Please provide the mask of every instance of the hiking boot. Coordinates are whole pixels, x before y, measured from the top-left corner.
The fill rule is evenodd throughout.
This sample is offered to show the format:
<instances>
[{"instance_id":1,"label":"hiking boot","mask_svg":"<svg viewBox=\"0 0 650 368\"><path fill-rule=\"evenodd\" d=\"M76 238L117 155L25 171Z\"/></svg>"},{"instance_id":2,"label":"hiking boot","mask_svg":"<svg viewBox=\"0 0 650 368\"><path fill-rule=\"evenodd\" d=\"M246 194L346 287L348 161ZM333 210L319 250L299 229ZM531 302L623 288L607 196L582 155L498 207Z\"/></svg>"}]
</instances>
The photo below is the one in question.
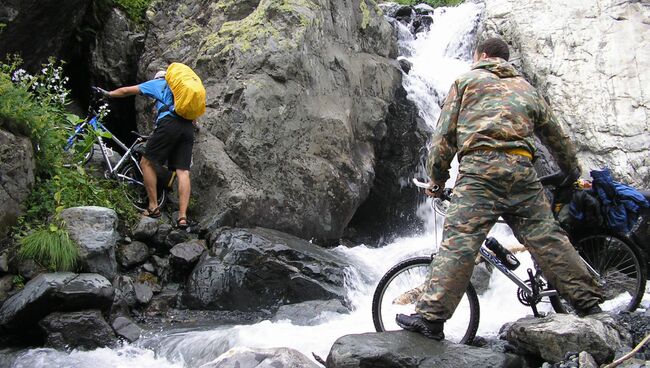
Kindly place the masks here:
<instances>
[{"instance_id":1,"label":"hiking boot","mask_svg":"<svg viewBox=\"0 0 650 368\"><path fill-rule=\"evenodd\" d=\"M595 305L593 306L588 308L582 309L576 309L576 314L581 317L584 317L600 313L604 313L603 312L599 305Z\"/></svg>"},{"instance_id":2,"label":"hiking boot","mask_svg":"<svg viewBox=\"0 0 650 368\"><path fill-rule=\"evenodd\" d=\"M409 331L417 332L428 338L440 341L444 339L444 335L443 330L444 322L427 320L417 313L409 315L400 314L396 315L396 323L402 328Z\"/></svg>"}]
</instances>

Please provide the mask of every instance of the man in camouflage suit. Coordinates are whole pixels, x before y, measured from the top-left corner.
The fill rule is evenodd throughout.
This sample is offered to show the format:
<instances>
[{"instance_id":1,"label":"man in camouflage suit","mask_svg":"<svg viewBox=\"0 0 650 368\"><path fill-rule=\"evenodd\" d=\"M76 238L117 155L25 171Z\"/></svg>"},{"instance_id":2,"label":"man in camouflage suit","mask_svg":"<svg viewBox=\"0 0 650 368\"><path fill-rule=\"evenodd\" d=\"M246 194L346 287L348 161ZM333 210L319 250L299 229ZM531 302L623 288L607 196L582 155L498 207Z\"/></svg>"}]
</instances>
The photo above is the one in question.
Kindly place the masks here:
<instances>
[{"instance_id":1,"label":"man in camouflage suit","mask_svg":"<svg viewBox=\"0 0 650 368\"><path fill-rule=\"evenodd\" d=\"M459 174L445 222L444 237L437 255L432 262L431 277L416 305L416 313L409 316L401 314L396 317L397 324L405 329L419 332L430 338L440 340L444 338L443 322L451 317L467 287L478 251L487 234L500 216L504 218L518 239L530 251L548 279L565 298L569 300L581 315L597 313L602 299L600 288L552 215L551 208L531 162L535 150L534 133L549 147L561 169L575 179L580 175L575 149L568 138L563 132L546 102L530 84L507 61L509 57L508 45L500 39L492 38L480 44L475 52L473 68L456 80L451 88L438 121L427 163L428 174L432 180L426 194L435 197L439 196L449 175L448 170L456 152L460 161Z\"/></svg>"}]
</instances>

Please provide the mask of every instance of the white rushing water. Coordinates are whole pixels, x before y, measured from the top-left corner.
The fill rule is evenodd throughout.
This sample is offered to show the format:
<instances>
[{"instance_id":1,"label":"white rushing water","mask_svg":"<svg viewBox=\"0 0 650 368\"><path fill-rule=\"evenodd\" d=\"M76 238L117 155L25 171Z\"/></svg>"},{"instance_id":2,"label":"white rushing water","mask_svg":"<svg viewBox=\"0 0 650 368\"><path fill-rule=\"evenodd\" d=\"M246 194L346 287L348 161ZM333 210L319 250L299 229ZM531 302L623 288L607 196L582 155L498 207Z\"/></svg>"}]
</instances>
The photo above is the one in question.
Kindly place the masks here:
<instances>
[{"instance_id":1,"label":"white rushing water","mask_svg":"<svg viewBox=\"0 0 650 368\"><path fill-rule=\"evenodd\" d=\"M350 299L354 310L348 314L328 313L319 317L322 323L314 326L297 326L288 321L271 322L267 321L251 325L223 326L216 328L165 331L141 339L136 343L113 349L98 349L93 351L65 353L47 349L34 349L21 353L13 367L91 367L95 368L122 367L198 367L213 360L232 347L268 348L273 347L288 347L296 349L310 357L312 352L325 358L335 340L344 335L374 331L371 314L372 294L380 277L398 261L417 255L430 255L439 242L442 219L432 215L430 203L426 203L419 209L419 215L427 220L427 233L423 236L399 239L387 246L377 249L361 245L353 248L339 247L332 251L343 254L356 268L350 272ZM439 104L444 98L453 80L461 73L469 70L473 34L479 22L482 5L467 3L457 7L436 10L430 31L413 37L405 26L399 28L401 57L408 59L413 66L403 83L409 97L419 108L421 116L430 127L434 126L440 111ZM499 273L493 273L489 290L480 296L481 317L478 335L493 337L504 323L531 314L530 309L519 304L516 299L516 286ZM507 229L495 228L492 234L508 245L516 242ZM519 255L523 265L518 269L520 278L525 278L525 270L532 262Z\"/></svg>"}]
</instances>

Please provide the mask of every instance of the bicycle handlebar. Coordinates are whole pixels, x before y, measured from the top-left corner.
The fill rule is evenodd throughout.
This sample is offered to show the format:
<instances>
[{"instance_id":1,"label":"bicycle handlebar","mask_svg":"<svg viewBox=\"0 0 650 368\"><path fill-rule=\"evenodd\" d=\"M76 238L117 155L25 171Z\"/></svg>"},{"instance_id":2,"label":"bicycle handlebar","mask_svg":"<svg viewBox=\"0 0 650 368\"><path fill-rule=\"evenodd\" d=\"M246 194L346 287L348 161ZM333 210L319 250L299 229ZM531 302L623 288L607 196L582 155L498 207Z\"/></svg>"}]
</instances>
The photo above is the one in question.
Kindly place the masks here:
<instances>
[{"instance_id":1,"label":"bicycle handlebar","mask_svg":"<svg viewBox=\"0 0 650 368\"><path fill-rule=\"evenodd\" d=\"M566 174L561 171L559 171L554 173L540 177L539 179L541 183L544 187L549 186L553 186L557 188L567 187L572 184L578 178L572 178L572 175ZM453 190L453 188L444 188L440 196L440 199L450 201ZM425 189L429 189L428 183L414 178L413 182L417 187Z\"/></svg>"}]
</instances>

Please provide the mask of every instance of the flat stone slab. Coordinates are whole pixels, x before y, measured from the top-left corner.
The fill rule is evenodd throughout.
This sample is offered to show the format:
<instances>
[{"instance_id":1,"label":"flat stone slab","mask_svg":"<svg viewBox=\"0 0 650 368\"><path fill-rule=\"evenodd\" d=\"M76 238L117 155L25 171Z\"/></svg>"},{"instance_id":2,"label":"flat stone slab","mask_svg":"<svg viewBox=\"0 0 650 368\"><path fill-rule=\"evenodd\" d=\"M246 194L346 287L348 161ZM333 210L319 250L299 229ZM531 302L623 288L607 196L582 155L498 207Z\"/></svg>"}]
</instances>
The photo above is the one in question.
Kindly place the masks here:
<instances>
[{"instance_id":1,"label":"flat stone slab","mask_svg":"<svg viewBox=\"0 0 650 368\"><path fill-rule=\"evenodd\" d=\"M392 332L356 334L341 337L333 344L327 359L327 368L378 367L429 368L457 368L494 367L513 368L523 366L523 361L515 355L493 352L492 350L464 345L456 344L446 341L437 341L426 338L419 334L406 331L394 331Z\"/></svg>"}]
</instances>

